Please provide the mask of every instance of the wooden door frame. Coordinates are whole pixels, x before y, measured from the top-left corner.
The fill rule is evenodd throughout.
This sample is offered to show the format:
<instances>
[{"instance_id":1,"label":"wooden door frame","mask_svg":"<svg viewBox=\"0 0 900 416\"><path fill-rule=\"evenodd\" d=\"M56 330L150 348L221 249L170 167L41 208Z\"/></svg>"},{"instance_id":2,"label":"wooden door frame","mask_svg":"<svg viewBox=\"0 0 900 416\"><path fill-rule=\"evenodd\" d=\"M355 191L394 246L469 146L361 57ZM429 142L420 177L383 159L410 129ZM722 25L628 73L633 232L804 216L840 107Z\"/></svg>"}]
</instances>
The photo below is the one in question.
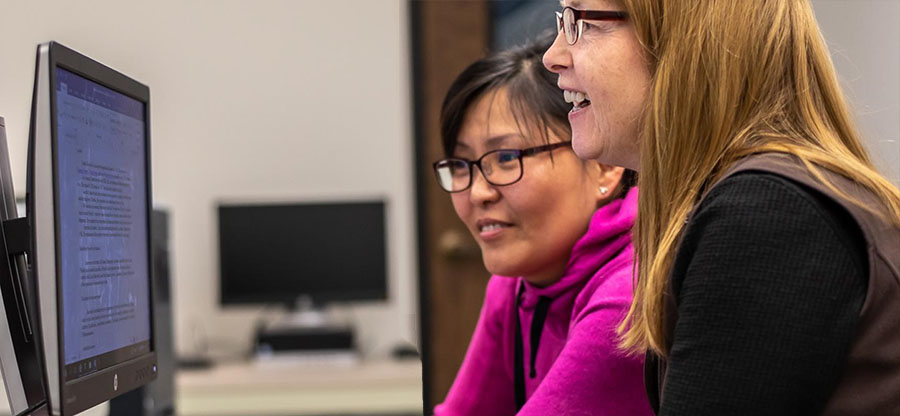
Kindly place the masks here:
<instances>
[{"instance_id":1,"label":"wooden door frame","mask_svg":"<svg viewBox=\"0 0 900 416\"><path fill-rule=\"evenodd\" d=\"M435 204L437 186L434 181L431 166L433 155L428 152L428 141L439 141L440 136L437 118L442 97L453 78L448 78L446 71L434 71L436 55L445 52L444 45L435 44L435 39L457 38L467 45L462 52L452 57L452 64L461 70L470 63L484 55L490 45L491 29L488 0L443 1L439 0L408 0L412 78L413 128L418 254L419 341L422 362L423 396L423 415L431 415L434 405L444 397L435 397L435 363L434 353L431 303L433 270L437 247L432 244L437 230L432 229L432 215L448 214L446 204ZM441 14L442 19L432 19L439 10L451 12ZM459 31L456 23L461 23L470 30ZM461 341L468 344L469 337ZM444 193L439 198L447 198Z\"/></svg>"}]
</instances>

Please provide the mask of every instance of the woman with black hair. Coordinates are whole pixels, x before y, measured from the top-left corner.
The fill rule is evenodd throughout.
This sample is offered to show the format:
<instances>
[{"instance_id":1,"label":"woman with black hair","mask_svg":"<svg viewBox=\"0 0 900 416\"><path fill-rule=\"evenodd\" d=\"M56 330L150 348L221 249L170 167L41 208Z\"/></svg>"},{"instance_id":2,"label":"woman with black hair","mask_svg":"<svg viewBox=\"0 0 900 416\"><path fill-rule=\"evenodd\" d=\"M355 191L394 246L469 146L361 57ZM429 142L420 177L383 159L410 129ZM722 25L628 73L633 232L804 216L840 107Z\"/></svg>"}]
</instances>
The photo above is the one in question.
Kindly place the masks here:
<instances>
[{"instance_id":1,"label":"woman with black hair","mask_svg":"<svg viewBox=\"0 0 900 416\"><path fill-rule=\"evenodd\" d=\"M446 158L434 163L435 173L442 188L450 193L455 210L479 244L486 268L492 273L478 324L461 368L446 400L435 408L436 415L647 415L651 412L643 391L641 357L625 355L617 346L616 326L621 322L632 299L633 252L630 235L636 212L637 189L631 187L635 173L622 168L579 159L572 150L567 115L570 105L559 94L554 75L542 67L541 57L553 38L492 55L473 63L456 79L445 99L441 116L443 142Z\"/></svg>"}]
</instances>

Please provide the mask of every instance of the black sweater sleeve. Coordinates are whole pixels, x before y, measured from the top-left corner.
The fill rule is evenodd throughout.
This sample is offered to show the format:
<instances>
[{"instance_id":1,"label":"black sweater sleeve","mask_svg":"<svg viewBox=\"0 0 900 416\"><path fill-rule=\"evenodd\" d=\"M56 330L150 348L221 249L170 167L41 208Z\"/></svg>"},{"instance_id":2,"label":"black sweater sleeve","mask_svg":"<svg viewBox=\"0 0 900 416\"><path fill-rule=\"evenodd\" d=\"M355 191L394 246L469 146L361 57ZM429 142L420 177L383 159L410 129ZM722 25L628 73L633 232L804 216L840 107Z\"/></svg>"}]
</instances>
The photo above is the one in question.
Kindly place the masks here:
<instances>
[{"instance_id":1,"label":"black sweater sleeve","mask_svg":"<svg viewBox=\"0 0 900 416\"><path fill-rule=\"evenodd\" d=\"M840 376L865 297L868 271L866 244L858 225L842 207L814 190L779 176L760 172L745 172L724 180L703 201L687 227L673 267L673 291L678 309L660 411L660 415L811 415L820 413Z\"/></svg>"}]
</instances>

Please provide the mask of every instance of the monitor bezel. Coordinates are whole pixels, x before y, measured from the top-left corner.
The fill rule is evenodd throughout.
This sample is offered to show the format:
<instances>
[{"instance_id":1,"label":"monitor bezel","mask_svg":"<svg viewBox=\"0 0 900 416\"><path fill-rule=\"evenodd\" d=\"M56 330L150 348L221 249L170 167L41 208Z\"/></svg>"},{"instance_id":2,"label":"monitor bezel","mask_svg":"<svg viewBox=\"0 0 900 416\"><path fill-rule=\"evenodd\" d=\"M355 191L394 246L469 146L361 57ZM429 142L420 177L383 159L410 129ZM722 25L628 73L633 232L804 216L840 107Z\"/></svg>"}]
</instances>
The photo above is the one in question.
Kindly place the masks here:
<instances>
[{"instance_id":1,"label":"monitor bezel","mask_svg":"<svg viewBox=\"0 0 900 416\"><path fill-rule=\"evenodd\" d=\"M50 97L49 108L51 161L53 194L53 218L56 294L57 368L49 371L57 371L60 392L59 403L50 403L53 410L60 409L63 415L75 414L156 379L157 361L155 343L155 329L152 317L155 289L152 280L152 249L150 239L151 231L152 195L150 141L150 100L148 87L86 56L55 42L49 42L48 60ZM57 98L56 88L57 68L61 68L89 80L142 102L144 106L144 133L146 188L146 216L145 227L148 238L147 251L148 302L150 322L149 352L67 382L63 375L65 370L65 334L63 322L60 245L60 211L58 169Z\"/></svg>"}]
</instances>

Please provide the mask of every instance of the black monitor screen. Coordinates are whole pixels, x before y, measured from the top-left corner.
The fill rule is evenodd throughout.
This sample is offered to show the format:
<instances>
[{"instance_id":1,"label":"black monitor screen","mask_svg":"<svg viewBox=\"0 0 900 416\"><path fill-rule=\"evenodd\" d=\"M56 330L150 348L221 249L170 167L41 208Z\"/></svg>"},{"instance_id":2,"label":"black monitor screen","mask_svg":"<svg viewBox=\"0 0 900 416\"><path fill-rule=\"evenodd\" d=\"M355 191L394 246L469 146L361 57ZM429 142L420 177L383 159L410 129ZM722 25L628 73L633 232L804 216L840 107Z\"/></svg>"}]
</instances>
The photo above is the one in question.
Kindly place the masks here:
<instances>
[{"instance_id":1,"label":"black monitor screen","mask_svg":"<svg viewBox=\"0 0 900 416\"><path fill-rule=\"evenodd\" d=\"M145 107L141 102L62 68L56 68L57 145L58 227L62 310L63 358L67 380L80 377L149 352L151 336L148 229L148 186L146 171Z\"/></svg>"},{"instance_id":2,"label":"black monitor screen","mask_svg":"<svg viewBox=\"0 0 900 416\"><path fill-rule=\"evenodd\" d=\"M383 201L340 203L278 205L223 205L219 207L219 226L221 297L222 303L291 303L301 296L310 296L314 302L324 302L346 300L376 300L386 298L385 222Z\"/></svg>"}]
</instances>

